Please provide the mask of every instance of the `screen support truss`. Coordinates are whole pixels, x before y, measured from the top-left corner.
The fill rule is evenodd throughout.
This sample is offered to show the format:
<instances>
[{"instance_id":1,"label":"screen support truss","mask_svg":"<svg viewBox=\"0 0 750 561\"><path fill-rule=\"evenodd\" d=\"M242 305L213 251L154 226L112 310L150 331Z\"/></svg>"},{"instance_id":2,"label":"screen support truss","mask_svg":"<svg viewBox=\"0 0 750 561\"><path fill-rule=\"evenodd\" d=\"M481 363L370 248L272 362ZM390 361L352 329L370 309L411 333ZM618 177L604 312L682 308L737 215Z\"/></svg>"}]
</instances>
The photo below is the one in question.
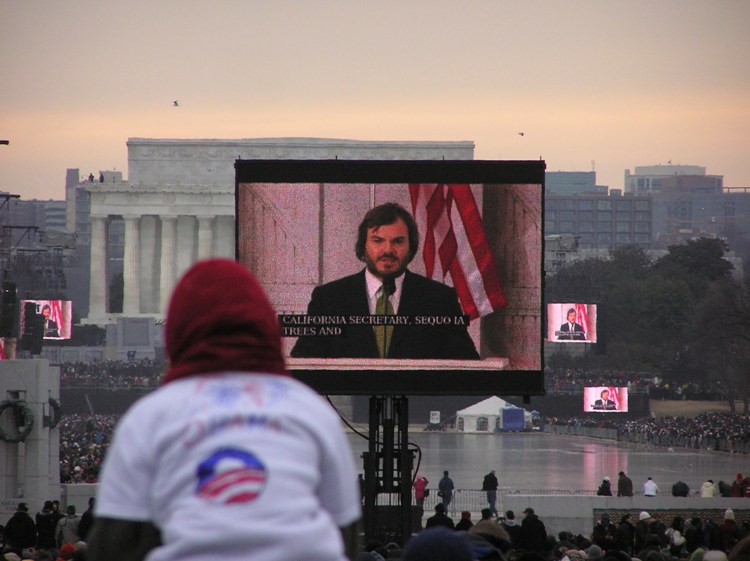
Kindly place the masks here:
<instances>
[{"instance_id":1,"label":"screen support truss","mask_svg":"<svg viewBox=\"0 0 750 561\"><path fill-rule=\"evenodd\" d=\"M394 541L403 545L411 535L413 523L411 499L413 454L408 447L408 397L393 397L371 396L369 404L369 450L363 454L364 466L364 528L366 541L379 540L384 542ZM421 508L417 514L421 520Z\"/></svg>"}]
</instances>

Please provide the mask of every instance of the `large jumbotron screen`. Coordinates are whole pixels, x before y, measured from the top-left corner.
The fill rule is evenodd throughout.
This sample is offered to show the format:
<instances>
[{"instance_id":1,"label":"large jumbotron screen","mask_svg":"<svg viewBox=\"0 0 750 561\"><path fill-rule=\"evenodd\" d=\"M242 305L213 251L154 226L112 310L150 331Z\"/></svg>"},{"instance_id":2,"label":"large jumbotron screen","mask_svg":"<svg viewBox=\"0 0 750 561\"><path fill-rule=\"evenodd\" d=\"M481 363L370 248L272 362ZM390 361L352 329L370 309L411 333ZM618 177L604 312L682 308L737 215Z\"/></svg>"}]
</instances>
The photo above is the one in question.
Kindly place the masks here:
<instances>
[{"instance_id":1,"label":"large jumbotron screen","mask_svg":"<svg viewBox=\"0 0 750 561\"><path fill-rule=\"evenodd\" d=\"M236 168L236 258L257 276L277 310L289 369L298 378L323 394L408 395L538 395L543 393L542 352L543 195L545 162L538 161L237 160Z\"/></svg>"}]
</instances>

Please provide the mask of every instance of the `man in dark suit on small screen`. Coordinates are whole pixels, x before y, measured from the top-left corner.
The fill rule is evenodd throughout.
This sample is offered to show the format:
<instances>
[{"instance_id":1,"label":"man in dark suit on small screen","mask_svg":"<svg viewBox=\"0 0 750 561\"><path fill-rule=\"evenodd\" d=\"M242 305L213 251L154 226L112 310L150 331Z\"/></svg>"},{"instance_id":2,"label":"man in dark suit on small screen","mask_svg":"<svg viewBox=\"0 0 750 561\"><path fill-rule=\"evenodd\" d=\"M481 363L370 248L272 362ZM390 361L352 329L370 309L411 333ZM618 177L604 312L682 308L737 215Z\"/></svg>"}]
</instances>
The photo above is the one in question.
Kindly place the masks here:
<instances>
[{"instance_id":1,"label":"man in dark suit on small screen","mask_svg":"<svg viewBox=\"0 0 750 561\"><path fill-rule=\"evenodd\" d=\"M44 320L44 338L60 338L58 325L55 321L51 319L51 308L49 304L45 304L42 308L42 313Z\"/></svg>"},{"instance_id":2,"label":"man in dark suit on small screen","mask_svg":"<svg viewBox=\"0 0 750 561\"><path fill-rule=\"evenodd\" d=\"M561 325L557 333L558 340L586 340L585 332L582 325L576 322L576 312L574 308L569 308L567 312L567 321Z\"/></svg>"},{"instance_id":3,"label":"man in dark suit on small screen","mask_svg":"<svg viewBox=\"0 0 750 561\"><path fill-rule=\"evenodd\" d=\"M355 251L358 258L366 264L361 272L315 287L307 310L308 316L342 316L348 318L362 318L365 322L358 324L346 323L342 335L300 337L291 352L292 357L350 358L479 359L478 354L467 330L469 320L462 321L463 312L453 288L410 271L406 268L417 252L419 237L416 223L407 210L395 203L387 203L369 210L359 226ZM372 325L368 317L395 314L400 322L392 326Z\"/></svg>"},{"instance_id":4,"label":"man in dark suit on small screen","mask_svg":"<svg viewBox=\"0 0 750 561\"><path fill-rule=\"evenodd\" d=\"M592 409L599 410L616 410L616 404L614 401L609 399L609 390L605 389L601 390L600 399L595 400L594 404L592 405Z\"/></svg>"}]
</instances>

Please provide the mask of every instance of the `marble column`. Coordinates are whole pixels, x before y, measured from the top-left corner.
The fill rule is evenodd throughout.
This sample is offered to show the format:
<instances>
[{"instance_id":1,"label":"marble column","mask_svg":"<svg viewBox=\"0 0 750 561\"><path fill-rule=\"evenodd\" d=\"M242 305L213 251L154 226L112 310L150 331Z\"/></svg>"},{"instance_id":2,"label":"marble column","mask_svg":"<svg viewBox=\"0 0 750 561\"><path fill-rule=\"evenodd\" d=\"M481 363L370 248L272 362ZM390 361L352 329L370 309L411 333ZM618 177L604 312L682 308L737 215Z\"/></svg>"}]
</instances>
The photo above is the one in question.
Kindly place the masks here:
<instances>
[{"instance_id":1,"label":"marble column","mask_svg":"<svg viewBox=\"0 0 750 561\"><path fill-rule=\"evenodd\" d=\"M140 312L140 273L139 269L140 255L139 215L123 215L125 226L123 268L123 290L124 294L123 299L123 316L137 316Z\"/></svg>"},{"instance_id":2,"label":"marble column","mask_svg":"<svg viewBox=\"0 0 750 561\"><path fill-rule=\"evenodd\" d=\"M109 294L108 261L107 249L109 217L91 215L90 272L89 310L88 317L102 320L107 314Z\"/></svg>"},{"instance_id":3,"label":"marble column","mask_svg":"<svg viewBox=\"0 0 750 561\"><path fill-rule=\"evenodd\" d=\"M160 277L159 291L160 297L160 310L162 314L166 315L167 307L175 281L176 261L176 227L177 217L170 215L163 215L161 218L161 244Z\"/></svg>"},{"instance_id":4,"label":"marble column","mask_svg":"<svg viewBox=\"0 0 750 561\"><path fill-rule=\"evenodd\" d=\"M198 259L205 259L212 256L213 252L213 228L214 216L198 216Z\"/></svg>"}]
</instances>

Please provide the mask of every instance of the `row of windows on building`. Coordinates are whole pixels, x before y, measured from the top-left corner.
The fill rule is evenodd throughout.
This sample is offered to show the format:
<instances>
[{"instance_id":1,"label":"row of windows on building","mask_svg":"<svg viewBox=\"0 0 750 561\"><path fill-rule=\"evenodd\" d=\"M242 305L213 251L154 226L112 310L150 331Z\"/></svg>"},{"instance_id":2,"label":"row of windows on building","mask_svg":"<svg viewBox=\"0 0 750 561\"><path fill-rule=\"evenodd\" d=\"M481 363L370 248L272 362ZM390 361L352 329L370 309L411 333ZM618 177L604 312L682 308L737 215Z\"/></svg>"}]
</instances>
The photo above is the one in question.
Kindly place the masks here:
<instances>
[{"instance_id":1,"label":"row of windows on building","mask_svg":"<svg viewBox=\"0 0 750 561\"><path fill-rule=\"evenodd\" d=\"M590 198L565 198L547 197L545 200L545 212L551 209L570 210L588 210L609 211L613 210L620 211L651 211L651 201L644 199L634 199L630 198L624 199L600 198L596 199Z\"/></svg>"}]
</instances>

